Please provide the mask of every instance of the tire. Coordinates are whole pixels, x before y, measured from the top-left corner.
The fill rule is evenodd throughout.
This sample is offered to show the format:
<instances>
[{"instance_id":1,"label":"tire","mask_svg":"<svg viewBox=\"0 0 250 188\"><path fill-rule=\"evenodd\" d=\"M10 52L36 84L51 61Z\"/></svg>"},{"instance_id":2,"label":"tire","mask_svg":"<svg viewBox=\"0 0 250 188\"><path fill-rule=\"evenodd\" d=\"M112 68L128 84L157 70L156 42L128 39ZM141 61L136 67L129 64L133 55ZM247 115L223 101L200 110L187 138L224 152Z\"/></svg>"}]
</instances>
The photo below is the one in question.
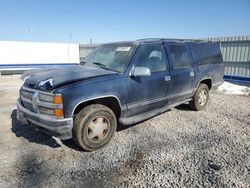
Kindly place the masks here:
<instances>
[{"instance_id":1,"label":"tire","mask_svg":"<svg viewBox=\"0 0 250 188\"><path fill-rule=\"evenodd\" d=\"M189 104L192 109L196 111L200 111L204 109L206 107L209 97L209 89L207 85L202 83L198 86L198 88L193 97L193 99Z\"/></svg>"},{"instance_id":2,"label":"tire","mask_svg":"<svg viewBox=\"0 0 250 188\"><path fill-rule=\"evenodd\" d=\"M83 109L76 115L74 119L73 132L73 138L78 145L84 150L89 151L93 151L101 148L108 144L114 135L115 132L117 127L117 120L115 115L113 111L109 108L103 105L98 104L95 104L88 106Z\"/></svg>"}]
</instances>

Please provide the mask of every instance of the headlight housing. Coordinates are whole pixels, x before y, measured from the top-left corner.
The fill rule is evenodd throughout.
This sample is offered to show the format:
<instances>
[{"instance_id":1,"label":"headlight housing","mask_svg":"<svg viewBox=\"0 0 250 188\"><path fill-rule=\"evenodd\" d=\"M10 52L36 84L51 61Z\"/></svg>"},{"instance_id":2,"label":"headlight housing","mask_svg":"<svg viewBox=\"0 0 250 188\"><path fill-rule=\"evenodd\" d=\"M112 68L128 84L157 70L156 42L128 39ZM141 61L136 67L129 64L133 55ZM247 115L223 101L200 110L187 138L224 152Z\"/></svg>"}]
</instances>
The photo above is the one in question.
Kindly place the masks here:
<instances>
[{"instance_id":1,"label":"headlight housing","mask_svg":"<svg viewBox=\"0 0 250 188\"><path fill-rule=\"evenodd\" d=\"M53 95L49 95L41 93L39 93L39 100L42 101L53 103Z\"/></svg>"},{"instance_id":2,"label":"headlight housing","mask_svg":"<svg viewBox=\"0 0 250 188\"><path fill-rule=\"evenodd\" d=\"M64 114L63 109L63 105L62 96L61 94L57 94L51 95L43 93L39 93L39 98L40 104L38 106L40 113L49 115L57 117L63 117Z\"/></svg>"}]
</instances>

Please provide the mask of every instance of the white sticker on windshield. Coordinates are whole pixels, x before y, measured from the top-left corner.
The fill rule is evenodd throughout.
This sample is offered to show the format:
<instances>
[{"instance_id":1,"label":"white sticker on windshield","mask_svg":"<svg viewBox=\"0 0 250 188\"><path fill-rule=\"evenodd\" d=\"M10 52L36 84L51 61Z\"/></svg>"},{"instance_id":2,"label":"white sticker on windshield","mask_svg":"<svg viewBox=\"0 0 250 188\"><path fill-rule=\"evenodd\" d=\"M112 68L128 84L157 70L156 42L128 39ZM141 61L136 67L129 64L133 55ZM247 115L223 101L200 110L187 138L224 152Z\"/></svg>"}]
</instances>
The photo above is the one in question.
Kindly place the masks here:
<instances>
[{"instance_id":1,"label":"white sticker on windshield","mask_svg":"<svg viewBox=\"0 0 250 188\"><path fill-rule=\"evenodd\" d=\"M131 47L119 47L115 50L118 51L129 51Z\"/></svg>"}]
</instances>

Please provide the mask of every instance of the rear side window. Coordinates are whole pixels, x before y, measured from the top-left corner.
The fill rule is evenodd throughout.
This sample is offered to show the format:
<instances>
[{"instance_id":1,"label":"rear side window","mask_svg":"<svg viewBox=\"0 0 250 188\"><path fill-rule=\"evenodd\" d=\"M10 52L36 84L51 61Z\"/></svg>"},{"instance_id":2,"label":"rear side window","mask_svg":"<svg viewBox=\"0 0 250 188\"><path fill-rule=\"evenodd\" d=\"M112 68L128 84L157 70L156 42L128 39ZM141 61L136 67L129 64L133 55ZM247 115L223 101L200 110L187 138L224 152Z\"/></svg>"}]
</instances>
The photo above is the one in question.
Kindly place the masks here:
<instances>
[{"instance_id":1,"label":"rear side window","mask_svg":"<svg viewBox=\"0 0 250 188\"><path fill-rule=\"evenodd\" d=\"M186 45L184 44L170 44L169 46L168 44L169 50L170 58L172 62L173 66L173 69L187 68L192 66L192 60L190 54Z\"/></svg>"},{"instance_id":2,"label":"rear side window","mask_svg":"<svg viewBox=\"0 0 250 188\"><path fill-rule=\"evenodd\" d=\"M196 59L197 59L198 63L198 64L202 64L217 63L219 59L219 63L220 62L222 57L221 58L221 53L218 45L216 44L211 44L206 43L202 44L192 44Z\"/></svg>"}]
</instances>

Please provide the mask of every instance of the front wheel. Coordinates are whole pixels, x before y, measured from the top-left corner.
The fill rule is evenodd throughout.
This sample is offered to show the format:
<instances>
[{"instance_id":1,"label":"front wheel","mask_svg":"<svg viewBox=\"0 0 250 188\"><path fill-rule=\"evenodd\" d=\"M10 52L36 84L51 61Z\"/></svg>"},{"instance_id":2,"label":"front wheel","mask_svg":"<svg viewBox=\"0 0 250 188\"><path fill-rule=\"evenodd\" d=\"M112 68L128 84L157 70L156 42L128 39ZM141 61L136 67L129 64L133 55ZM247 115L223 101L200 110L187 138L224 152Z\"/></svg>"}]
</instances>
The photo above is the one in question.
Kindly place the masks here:
<instances>
[{"instance_id":1,"label":"front wheel","mask_svg":"<svg viewBox=\"0 0 250 188\"><path fill-rule=\"evenodd\" d=\"M190 106L193 110L198 111L202 110L206 107L209 97L209 89L207 85L205 84L200 84L196 92L193 97L193 99L190 103Z\"/></svg>"},{"instance_id":2,"label":"front wheel","mask_svg":"<svg viewBox=\"0 0 250 188\"><path fill-rule=\"evenodd\" d=\"M77 144L83 149L89 151L93 151L101 148L105 146L112 138L116 130L117 124L116 116L115 115L113 111L109 108L103 105L98 104L94 104L86 107L78 113L74 119L73 133L73 137Z\"/></svg>"}]
</instances>

